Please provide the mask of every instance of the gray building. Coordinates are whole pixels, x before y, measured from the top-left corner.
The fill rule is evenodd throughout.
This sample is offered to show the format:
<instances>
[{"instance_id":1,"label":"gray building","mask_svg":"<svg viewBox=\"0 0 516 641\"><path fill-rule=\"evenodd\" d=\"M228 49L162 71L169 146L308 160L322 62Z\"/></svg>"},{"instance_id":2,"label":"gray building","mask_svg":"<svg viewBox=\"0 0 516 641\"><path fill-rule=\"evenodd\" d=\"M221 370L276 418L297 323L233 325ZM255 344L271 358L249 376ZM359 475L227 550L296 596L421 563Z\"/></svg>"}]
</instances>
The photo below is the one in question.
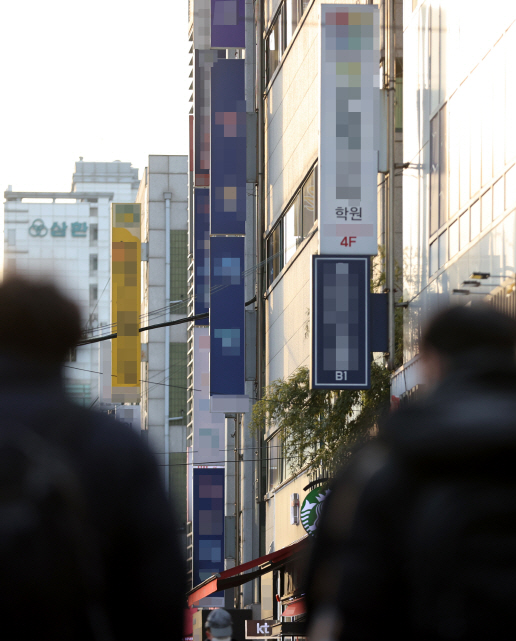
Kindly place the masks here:
<instances>
[{"instance_id":1,"label":"gray building","mask_svg":"<svg viewBox=\"0 0 516 641\"><path fill-rule=\"evenodd\" d=\"M187 217L188 184L186 156L151 155L140 184L136 200L141 206L142 272L142 288L141 327L150 326L184 318L187 312L188 286L188 240ZM187 409L187 324L178 324L142 332L141 409L141 421L142 433L158 456L165 482L175 500L182 527L186 524L186 431Z\"/></svg>"}]
</instances>

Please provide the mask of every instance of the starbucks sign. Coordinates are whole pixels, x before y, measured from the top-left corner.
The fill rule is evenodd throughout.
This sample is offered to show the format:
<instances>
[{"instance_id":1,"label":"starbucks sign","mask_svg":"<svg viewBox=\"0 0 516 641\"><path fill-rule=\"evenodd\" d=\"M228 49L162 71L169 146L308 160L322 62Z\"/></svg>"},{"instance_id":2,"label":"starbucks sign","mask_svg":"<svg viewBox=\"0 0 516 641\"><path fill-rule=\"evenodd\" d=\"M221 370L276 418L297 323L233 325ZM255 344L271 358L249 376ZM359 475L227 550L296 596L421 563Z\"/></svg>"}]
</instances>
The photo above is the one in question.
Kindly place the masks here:
<instances>
[{"instance_id":1,"label":"starbucks sign","mask_svg":"<svg viewBox=\"0 0 516 641\"><path fill-rule=\"evenodd\" d=\"M318 487L308 493L303 502L301 507L300 514L301 522L304 528L309 535L314 535L319 523L323 502L331 491L325 487Z\"/></svg>"}]
</instances>

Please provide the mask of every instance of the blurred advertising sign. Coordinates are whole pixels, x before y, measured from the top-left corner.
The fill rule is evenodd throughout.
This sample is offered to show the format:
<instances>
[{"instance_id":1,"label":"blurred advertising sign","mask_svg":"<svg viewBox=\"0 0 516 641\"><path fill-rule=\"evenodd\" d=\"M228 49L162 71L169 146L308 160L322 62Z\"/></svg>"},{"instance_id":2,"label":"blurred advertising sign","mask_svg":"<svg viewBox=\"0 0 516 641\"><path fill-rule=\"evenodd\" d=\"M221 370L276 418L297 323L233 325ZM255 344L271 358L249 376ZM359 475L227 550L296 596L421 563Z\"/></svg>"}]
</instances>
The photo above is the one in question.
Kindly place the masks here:
<instances>
[{"instance_id":1,"label":"blurred advertising sign","mask_svg":"<svg viewBox=\"0 0 516 641\"><path fill-rule=\"evenodd\" d=\"M319 205L320 219L319 230L320 254L358 255L376 255L378 251L377 238L377 185L379 134L379 18L377 5L347 5L321 4L320 130L319 151Z\"/></svg>"},{"instance_id":2,"label":"blurred advertising sign","mask_svg":"<svg viewBox=\"0 0 516 641\"><path fill-rule=\"evenodd\" d=\"M112 403L138 403L140 399L140 387L141 343L139 330L140 322L141 263L140 204L121 204L113 203L111 209L112 219L111 242L111 282L112 322L118 337L112 341Z\"/></svg>"},{"instance_id":3,"label":"blurred advertising sign","mask_svg":"<svg viewBox=\"0 0 516 641\"><path fill-rule=\"evenodd\" d=\"M278 623L278 621L272 620L262 620L245 620L245 639L258 639L269 638L275 636L272 632L272 626Z\"/></svg>"},{"instance_id":4,"label":"blurred advertising sign","mask_svg":"<svg viewBox=\"0 0 516 641\"><path fill-rule=\"evenodd\" d=\"M320 256L314 255L312 259L312 336L311 389L368 389L370 385L370 371L371 353L369 318L370 314L370 260L368 256L358 257Z\"/></svg>"},{"instance_id":5,"label":"blurred advertising sign","mask_svg":"<svg viewBox=\"0 0 516 641\"><path fill-rule=\"evenodd\" d=\"M245 0L211 0L211 48L245 48Z\"/></svg>"}]
</instances>

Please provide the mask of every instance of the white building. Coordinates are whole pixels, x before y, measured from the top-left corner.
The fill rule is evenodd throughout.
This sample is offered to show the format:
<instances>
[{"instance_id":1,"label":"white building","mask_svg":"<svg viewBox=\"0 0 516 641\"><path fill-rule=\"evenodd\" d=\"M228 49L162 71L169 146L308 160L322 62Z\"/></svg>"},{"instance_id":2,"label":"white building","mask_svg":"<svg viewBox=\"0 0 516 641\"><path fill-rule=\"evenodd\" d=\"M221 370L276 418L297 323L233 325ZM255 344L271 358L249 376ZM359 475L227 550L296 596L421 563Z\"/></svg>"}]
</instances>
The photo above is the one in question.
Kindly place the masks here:
<instances>
[{"instance_id":1,"label":"white building","mask_svg":"<svg viewBox=\"0 0 516 641\"><path fill-rule=\"evenodd\" d=\"M81 309L83 328L93 337L110 325L110 202L134 202L138 185L138 170L127 163L117 161L108 163L76 162L71 192L16 192L9 188L4 194L4 274L15 273L22 275L48 275L54 278L66 294L78 303ZM94 405L99 400L99 346L94 344L77 348L66 367L66 383L70 393L77 401L86 406Z\"/></svg>"},{"instance_id":2,"label":"white building","mask_svg":"<svg viewBox=\"0 0 516 641\"><path fill-rule=\"evenodd\" d=\"M404 0L404 156L405 165L403 182L404 298L408 306L404 313L404 365L393 378L392 394L401 397L415 391L422 380L418 365L418 344L421 328L430 316L451 302L460 303L483 299L514 314L516 183L516 128L513 117L516 92L513 74L513 62L516 51L516 4L497 0L482 15L466 0L443 0L439 3ZM473 272L483 273L484 278L470 284Z\"/></svg>"},{"instance_id":3,"label":"white building","mask_svg":"<svg viewBox=\"0 0 516 641\"><path fill-rule=\"evenodd\" d=\"M136 200L141 206L142 274L142 289L141 326L145 327L181 319L187 315L188 282L188 225L187 205L188 195L187 156L151 155L140 184ZM141 426L150 446L157 455L163 472L165 484L174 498L181 527L186 528L186 430L187 408L187 324L183 323L142 332L141 409Z\"/></svg>"}]
</instances>

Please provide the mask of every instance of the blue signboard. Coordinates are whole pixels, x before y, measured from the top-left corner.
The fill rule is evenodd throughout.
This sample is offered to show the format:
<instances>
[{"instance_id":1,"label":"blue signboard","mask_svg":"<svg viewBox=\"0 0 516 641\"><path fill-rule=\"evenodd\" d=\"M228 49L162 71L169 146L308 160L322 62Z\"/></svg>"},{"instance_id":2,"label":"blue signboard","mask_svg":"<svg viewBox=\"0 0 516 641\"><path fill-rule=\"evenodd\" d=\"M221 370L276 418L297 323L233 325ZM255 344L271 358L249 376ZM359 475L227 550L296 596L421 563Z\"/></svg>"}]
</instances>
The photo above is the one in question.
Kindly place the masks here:
<instances>
[{"instance_id":1,"label":"blue signboard","mask_svg":"<svg viewBox=\"0 0 516 641\"><path fill-rule=\"evenodd\" d=\"M210 391L210 396L219 395L231 395L236 396L245 394L245 359L244 355L245 299L243 271L244 271L244 237L224 237L212 236L210 242Z\"/></svg>"},{"instance_id":2,"label":"blue signboard","mask_svg":"<svg viewBox=\"0 0 516 641\"><path fill-rule=\"evenodd\" d=\"M196 188L194 192L194 224L195 230L194 235L195 239L194 254L195 278L194 276L195 315L201 314L209 312L210 299L209 286L209 265L210 245L209 224L210 226L209 213L209 189ZM199 319L194 322L198 325L208 325L207 319Z\"/></svg>"},{"instance_id":3,"label":"blue signboard","mask_svg":"<svg viewBox=\"0 0 516 641\"><path fill-rule=\"evenodd\" d=\"M245 48L245 0L211 0L211 46L214 48Z\"/></svg>"},{"instance_id":4,"label":"blue signboard","mask_svg":"<svg viewBox=\"0 0 516 641\"><path fill-rule=\"evenodd\" d=\"M221 573L224 569L224 468L194 468L193 473L193 585L196 586L214 574ZM211 596L223 596L223 592L219 592Z\"/></svg>"},{"instance_id":5,"label":"blue signboard","mask_svg":"<svg viewBox=\"0 0 516 641\"><path fill-rule=\"evenodd\" d=\"M246 204L246 114L245 91L245 59L224 59L216 61L211 72L211 175L210 180L211 202L211 234L245 234Z\"/></svg>"},{"instance_id":6,"label":"blue signboard","mask_svg":"<svg viewBox=\"0 0 516 641\"><path fill-rule=\"evenodd\" d=\"M194 169L195 179L194 183L196 187L209 187L210 181L210 130L211 122L210 115L211 71L216 61L226 55L225 51L201 50L195 49L195 90L194 113Z\"/></svg>"},{"instance_id":7,"label":"blue signboard","mask_svg":"<svg viewBox=\"0 0 516 641\"><path fill-rule=\"evenodd\" d=\"M312 270L312 355L311 388L316 389L368 389L370 385L370 364L371 356L369 323L370 261L368 256L345 257L313 255Z\"/></svg>"}]
</instances>

